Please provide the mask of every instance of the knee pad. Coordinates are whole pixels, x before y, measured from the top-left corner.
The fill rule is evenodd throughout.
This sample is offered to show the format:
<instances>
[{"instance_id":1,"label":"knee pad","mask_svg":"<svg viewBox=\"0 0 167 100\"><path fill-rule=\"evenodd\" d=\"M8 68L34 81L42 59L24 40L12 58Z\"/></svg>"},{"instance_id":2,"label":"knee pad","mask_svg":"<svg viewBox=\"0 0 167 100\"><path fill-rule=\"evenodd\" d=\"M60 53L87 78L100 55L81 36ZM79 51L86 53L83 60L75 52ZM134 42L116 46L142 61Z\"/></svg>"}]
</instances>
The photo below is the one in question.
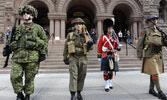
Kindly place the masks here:
<instances>
[{"instance_id":1,"label":"knee pad","mask_svg":"<svg viewBox=\"0 0 167 100\"><path fill-rule=\"evenodd\" d=\"M108 80L108 75L103 75L104 79L104 80Z\"/></svg>"},{"instance_id":2,"label":"knee pad","mask_svg":"<svg viewBox=\"0 0 167 100\"><path fill-rule=\"evenodd\" d=\"M109 73L108 74L108 79L113 79L113 74Z\"/></svg>"},{"instance_id":3,"label":"knee pad","mask_svg":"<svg viewBox=\"0 0 167 100\"><path fill-rule=\"evenodd\" d=\"M157 80L157 76L152 76L152 80L155 81Z\"/></svg>"}]
</instances>

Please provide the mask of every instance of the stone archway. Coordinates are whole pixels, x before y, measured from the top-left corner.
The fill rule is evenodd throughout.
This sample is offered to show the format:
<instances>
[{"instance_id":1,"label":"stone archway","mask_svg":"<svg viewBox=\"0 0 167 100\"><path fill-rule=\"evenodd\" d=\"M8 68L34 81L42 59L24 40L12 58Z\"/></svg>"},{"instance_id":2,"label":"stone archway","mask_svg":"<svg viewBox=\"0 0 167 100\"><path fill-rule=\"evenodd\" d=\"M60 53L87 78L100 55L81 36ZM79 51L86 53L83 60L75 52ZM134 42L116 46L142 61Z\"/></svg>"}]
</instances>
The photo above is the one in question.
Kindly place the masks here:
<instances>
[{"instance_id":1,"label":"stone archway","mask_svg":"<svg viewBox=\"0 0 167 100\"><path fill-rule=\"evenodd\" d=\"M95 17L96 11L97 13L95 5L90 1L88 0L83 0L77 1L79 0L74 0L70 2L69 3L67 7L68 11L67 9L67 17L66 30L70 29L72 26L71 21L78 17L82 18L86 23L86 25L89 32L90 30L90 29L94 27L95 23L94 24ZM67 30L66 35L68 32Z\"/></svg>"},{"instance_id":2,"label":"stone archway","mask_svg":"<svg viewBox=\"0 0 167 100\"><path fill-rule=\"evenodd\" d=\"M118 1L114 0L111 4L110 8L108 8L107 13L112 13L114 15L115 19L115 24L116 22L115 28L117 32L120 30L125 31L125 29L127 29L131 32L131 36L133 42L134 41L138 38L139 35L138 34L142 31L140 30L144 27L142 27L142 18L140 14L138 13L142 11L140 5L135 2L136 1L122 0Z\"/></svg>"},{"instance_id":3,"label":"stone archway","mask_svg":"<svg viewBox=\"0 0 167 100\"><path fill-rule=\"evenodd\" d=\"M97 11L95 12L94 13L94 18L95 16L94 21L96 24L96 25L95 27L98 34L101 34L102 32L102 20L106 17L105 12L106 14L106 9L104 4L102 0L85 0L90 2L91 2L91 5L83 5L86 6L88 8L92 8L88 6L94 6L94 9L91 11ZM57 7L57 12L59 13L63 13L63 16L64 14L67 18L67 16L66 12L67 13L69 9L69 3L74 1L76 0L60 0ZM79 1L84 1L82 0ZM85 4L84 2L83 4Z\"/></svg>"},{"instance_id":4,"label":"stone archway","mask_svg":"<svg viewBox=\"0 0 167 100\"><path fill-rule=\"evenodd\" d=\"M137 17L135 16L140 16L139 13L140 12L143 10L141 9L140 5L138 5L135 1L123 0L113 0L107 8L107 11L105 12L109 13L113 13L114 8L119 4L124 4L128 6L132 9L132 14L131 12L132 15L131 16Z\"/></svg>"},{"instance_id":5,"label":"stone archway","mask_svg":"<svg viewBox=\"0 0 167 100\"><path fill-rule=\"evenodd\" d=\"M129 29L130 27L128 25L128 18L129 20L133 12L132 10L128 5L124 4L119 4L114 8L113 13L115 21L115 23L114 28L116 33L118 33L120 29L123 33L125 33L125 29Z\"/></svg>"},{"instance_id":6,"label":"stone archway","mask_svg":"<svg viewBox=\"0 0 167 100\"><path fill-rule=\"evenodd\" d=\"M68 9L67 9L70 2L74 0L60 0L59 3L59 4L57 8L57 12L61 12L66 13ZM88 0L91 2L95 5L97 12L97 14L102 13L106 12L105 11L105 7L102 1L103 0ZM91 6L90 4L89 6ZM65 9L64 10L64 8L65 8Z\"/></svg>"},{"instance_id":7,"label":"stone archway","mask_svg":"<svg viewBox=\"0 0 167 100\"><path fill-rule=\"evenodd\" d=\"M44 3L40 1L31 1L33 2L29 2L28 4L33 6L34 7L38 10L38 18L33 19L34 22L40 25L45 28L47 28L48 31L49 27L49 20L47 15L49 11L48 10L47 4L46 6L45 3Z\"/></svg>"},{"instance_id":8,"label":"stone archway","mask_svg":"<svg viewBox=\"0 0 167 100\"><path fill-rule=\"evenodd\" d=\"M50 0L38 0L38 1L38 2L42 2L46 5L47 5L49 12L55 12L55 7L54 3ZM20 3L19 1L16 7L17 10L20 6L23 6L30 3L30 2L37 1L37 0L24 0L20 0Z\"/></svg>"}]
</instances>

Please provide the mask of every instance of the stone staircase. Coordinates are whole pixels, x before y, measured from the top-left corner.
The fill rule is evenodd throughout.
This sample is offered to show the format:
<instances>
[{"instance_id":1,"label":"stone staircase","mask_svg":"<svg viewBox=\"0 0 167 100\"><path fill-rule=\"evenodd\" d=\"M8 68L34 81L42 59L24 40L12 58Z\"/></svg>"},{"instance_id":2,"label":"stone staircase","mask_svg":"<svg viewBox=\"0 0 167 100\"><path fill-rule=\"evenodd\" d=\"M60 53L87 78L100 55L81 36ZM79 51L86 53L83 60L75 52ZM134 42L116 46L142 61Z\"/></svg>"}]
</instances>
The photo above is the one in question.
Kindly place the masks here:
<instances>
[{"instance_id":1,"label":"stone staircase","mask_svg":"<svg viewBox=\"0 0 167 100\"><path fill-rule=\"evenodd\" d=\"M40 66L39 73L68 73L68 65L65 65L63 61L63 56L64 42L59 42L61 43L53 44L49 43L49 50L48 55L46 60L42 62ZM126 47L124 43L122 49L119 53L120 57L119 66L120 71L140 71L141 69L141 61L137 58L136 57L136 50L132 48L132 47L128 45L128 55L126 55ZM96 51L97 49L97 45L95 45L94 49L89 53L88 58L88 67L87 71L90 72L100 72L100 62L97 61L97 55ZM9 64L7 68L2 68L2 67L4 63L5 59L2 55L2 49L4 45L2 44L0 44L0 74L8 74L10 73L11 65L11 59L9 60ZM167 66L167 56L167 52L164 51L164 59L165 67L166 65ZM166 71L167 69L167 67L166 66L165 69Z\"/></svg>"}]
</instances>

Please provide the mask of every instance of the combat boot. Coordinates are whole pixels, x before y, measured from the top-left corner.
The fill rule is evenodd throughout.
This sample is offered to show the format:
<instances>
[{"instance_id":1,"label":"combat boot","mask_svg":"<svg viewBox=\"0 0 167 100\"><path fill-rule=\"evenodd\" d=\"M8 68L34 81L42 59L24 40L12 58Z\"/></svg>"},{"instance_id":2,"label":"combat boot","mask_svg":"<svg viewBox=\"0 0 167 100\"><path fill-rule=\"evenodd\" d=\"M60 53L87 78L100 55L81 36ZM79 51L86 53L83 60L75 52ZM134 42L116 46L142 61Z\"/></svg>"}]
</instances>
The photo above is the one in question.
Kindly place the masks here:
<instances>
[{"instance_id":1,"label":"combat boot","mask_svg":"<svg viewBox=\"0 0 167 100\"><path fill-rule=\"evenodd\" d=\"M76 92L71 92L71 100L76 100L75 93Z\"/></svg>"},{"instance_id":2,"label":"combat boot","mask_svg":"<svg viewBox=\"0 0 167 100\"><path fill-rule=\"evenodd\" d=\"M79 100L83 100L82 96L80 91L78 91L77 94L77 99Z\"/></svg>"},{"instance_id":3,"label":"combat boot","mask_svg":"<svg viewBox=\"0 0 167 100\"><path fill-rule=\"evenodd\" d=\"M158 93L158 98L162 100L167 100L167 98L165 94L161 91L159 92Z\"/></svg>"},{"instance_id":4,"label":"combat boot","mask_svg":"<svg viewBox=\"0 0 167 100\"><path fill-rule=\"evenodd\" d=\"M26 95L25 98L25 100L30 100L30 95Z\"/></svg>"},{"instance_id":5,"label":"combat boot","mask_svg":"<svg viewBox=\"0 0 167 100\"><path fill-rule=\"evenodd\" d=\"M21 92L17 94L17 96L16 100L24 100L24 96L22 92Z\"/></svg>"},{"instance_id":6,"label":"combat boot","mask_svg":"<svg viewBox=\"0 0 167 100\"><path fill-rule=\"evenodd\" d=\"M149 89L149 94L154 95L152 96L158 97L158 95L154 89Z\"/></svg>"}]
</instances>

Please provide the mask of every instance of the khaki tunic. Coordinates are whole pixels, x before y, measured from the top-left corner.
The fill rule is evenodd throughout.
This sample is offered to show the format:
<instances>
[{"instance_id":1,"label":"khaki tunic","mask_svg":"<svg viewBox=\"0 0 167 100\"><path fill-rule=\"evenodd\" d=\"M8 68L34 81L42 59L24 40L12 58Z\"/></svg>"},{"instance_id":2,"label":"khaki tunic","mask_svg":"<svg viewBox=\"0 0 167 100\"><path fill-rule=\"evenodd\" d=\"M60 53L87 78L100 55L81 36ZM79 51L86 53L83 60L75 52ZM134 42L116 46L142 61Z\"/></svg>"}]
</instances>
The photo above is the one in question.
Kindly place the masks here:
<instances>
[{"instance_id":1,"label":"khaki tunic","mask_svg":"<svg viewBox=\"0 0 167 100\"><path fill-rule=\"evenodd\" d=\"M138 43L137 44L137 57L139 58L143 58L142 65L142 71L141 69L142 73L143 73L151 75L159 74L164 73L164 65L162 57L162 46L160 46L148 45L147 49L145 51L145 55L143 55L143 50L146 46L146 41L145 39L147 35L145 35L153 32L157 32L157 30L153 27L147 27L147 29L150 31L146 31L146 28L144 29L143 33L139 39ZM150 33L147 33L148 32Z\"/></svg>"},{"instance_id":2,"label":"khaki tunic","mask_svg":"<svg viewBox=\"0 0 167 100\"><path fill-rule=\"evenodd\" d=\"M145 73L151 75L160 74L164 72L164 67L162 58L157 54L156 53L153 57L149 58L144 58L142 64L142 73Z\"/></svg>"}]
</instances>

